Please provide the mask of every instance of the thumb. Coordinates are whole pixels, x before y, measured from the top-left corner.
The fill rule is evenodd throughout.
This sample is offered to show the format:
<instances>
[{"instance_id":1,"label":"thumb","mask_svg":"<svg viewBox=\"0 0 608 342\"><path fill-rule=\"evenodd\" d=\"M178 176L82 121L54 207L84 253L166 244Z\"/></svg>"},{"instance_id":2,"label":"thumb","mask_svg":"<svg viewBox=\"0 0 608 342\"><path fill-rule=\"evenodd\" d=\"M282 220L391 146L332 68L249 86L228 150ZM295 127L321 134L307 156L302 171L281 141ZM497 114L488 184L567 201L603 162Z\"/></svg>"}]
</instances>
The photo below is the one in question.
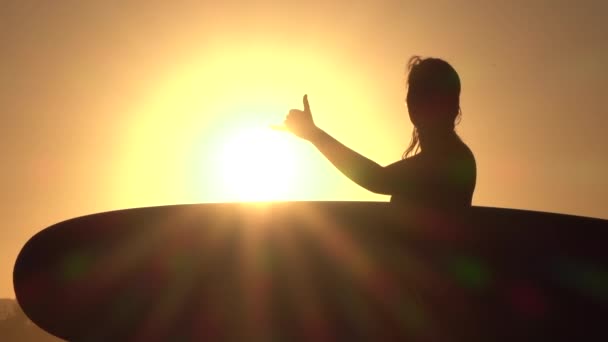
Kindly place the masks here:
<instances>
[{"instance_id":1,"label":"thumb","mask_svg":"<svg viewBox=\"0 0 608 342\"><path fill-rule=\"evenodd\" d=\"M307 94L305 94L303 98L304 111L310 113L310 106L308 100Z\"/></svg>"}]
</instances>

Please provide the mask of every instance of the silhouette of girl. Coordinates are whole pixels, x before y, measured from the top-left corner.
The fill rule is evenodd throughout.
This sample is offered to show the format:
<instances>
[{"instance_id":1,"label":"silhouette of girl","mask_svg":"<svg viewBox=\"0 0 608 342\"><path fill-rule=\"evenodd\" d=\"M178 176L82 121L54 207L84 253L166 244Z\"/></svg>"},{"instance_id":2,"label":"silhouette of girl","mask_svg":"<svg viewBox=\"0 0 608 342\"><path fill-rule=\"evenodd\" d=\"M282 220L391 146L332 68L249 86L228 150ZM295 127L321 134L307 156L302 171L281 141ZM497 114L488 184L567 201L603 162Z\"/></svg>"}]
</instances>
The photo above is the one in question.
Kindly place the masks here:
<instances>
[{"instance_id":1,"label":"silhouette of girl","mask_svg":"<svg viewBox=\"0 0 608 342\"><path fill-rule=\"evenodd\" d=\"M414 126L411 142L403 155L401 160L387 166L383 167L348 148L315 125L308 100L307 95L303 97L304 110L292 109L287 116L284 123L286 129L299 137L309 141L339 170L357 184L375 193L391 195L391 202L422 208L447 209L457 209L470 207L476 180L476 166L473 153L453 130L461 114L459 100L461 87L458 74L447 62L436 58L422 58L415 56L408 61L408 91L406 101L410 119Z\"/></svg>"}]
</instances>

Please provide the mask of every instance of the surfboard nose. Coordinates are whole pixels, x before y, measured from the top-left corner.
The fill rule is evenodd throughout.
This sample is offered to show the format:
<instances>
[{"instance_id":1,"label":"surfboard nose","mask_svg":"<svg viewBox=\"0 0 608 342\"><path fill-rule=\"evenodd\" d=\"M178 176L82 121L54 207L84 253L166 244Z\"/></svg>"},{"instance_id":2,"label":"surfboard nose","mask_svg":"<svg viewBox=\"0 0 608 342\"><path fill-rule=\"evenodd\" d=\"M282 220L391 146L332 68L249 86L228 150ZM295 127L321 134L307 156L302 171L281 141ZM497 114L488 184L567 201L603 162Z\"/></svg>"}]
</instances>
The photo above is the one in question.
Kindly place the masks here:
<instances>
[{"instance_id":1,"label":"surfboard nose","mask_svg":"<svg viewBox=\"0 0 608 342\"><path fill-rule=\"evenodd\" d=\"M81 307L87 302L81 300L78 294L83 292L84 283L80 284L82 276L93 267L94 251L79 248L63 238L62 228L70 229L70 223L60 226L53 226L41 231L28 240L21 250L17 257L13 271L13 284L17 300L30 320L50 333L64 339L70 338L63 333L70 327L74 327L77 321L74 316L82 315Z\"/></svg>"}]
</instances>

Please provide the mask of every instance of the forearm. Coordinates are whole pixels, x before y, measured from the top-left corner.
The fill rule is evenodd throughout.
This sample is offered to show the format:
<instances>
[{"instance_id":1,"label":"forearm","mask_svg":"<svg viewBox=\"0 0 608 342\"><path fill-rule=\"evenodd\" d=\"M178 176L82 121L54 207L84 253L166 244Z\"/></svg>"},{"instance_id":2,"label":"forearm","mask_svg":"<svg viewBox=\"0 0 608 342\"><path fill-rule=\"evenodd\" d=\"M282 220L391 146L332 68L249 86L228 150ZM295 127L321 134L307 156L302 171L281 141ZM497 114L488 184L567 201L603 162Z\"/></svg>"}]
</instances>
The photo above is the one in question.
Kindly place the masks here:
<instances>
[{"instance_id":1,"label":"forearm","mask_svg":"<svg viewBox=\"0 0 608 342\"><path fill-rule=\"evenodd\" d=\"M382 173L383 167L371 160L350 149L319 128L310 138L310 141L337 169L357 184L373 192L383 193L387 193L386 189L383 185Z\"/></svg>"}]
</instances>

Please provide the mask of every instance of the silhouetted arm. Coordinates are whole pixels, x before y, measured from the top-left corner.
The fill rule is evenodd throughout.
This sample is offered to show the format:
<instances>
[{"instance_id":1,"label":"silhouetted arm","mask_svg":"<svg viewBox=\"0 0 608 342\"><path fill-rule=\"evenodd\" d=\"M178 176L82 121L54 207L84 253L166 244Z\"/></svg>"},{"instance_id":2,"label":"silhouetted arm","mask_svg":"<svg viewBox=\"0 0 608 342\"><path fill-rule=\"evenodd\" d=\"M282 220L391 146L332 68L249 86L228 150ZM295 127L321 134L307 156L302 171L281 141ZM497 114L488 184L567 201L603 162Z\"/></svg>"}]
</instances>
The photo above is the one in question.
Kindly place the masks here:
<instances>
[{"instance_id":1,"label":"silhouetted arm","mask_svg":"<svg viewBox=\"0 0 608 342\"><path fill-rule=\"evenodd\" d=\"M386 173L384 167L352 150L322 130L317 128L316 130L308 139L335 167L354 182L372 192L383 194L392 194L390 177Z\"/></svg>"},{"instance_id":2,"label":"silhouetted arm","mask_svg":"<svg viewBox=\"0 0 608 342\"><path fill-rule=\"evenodd\" d=\"M354 182L372 192L383 194L392 194L396 192L402 192L412 184L411 177L419 162L412 162L413 158L397 162L386 167L383 167L350 149L316 126L313 120L307 96L305 95L303 99L304 110L294 109L290 110L284 122L284 126L274 128L289 131L301 138L312 142L335 167Z\"/></svg>"}]
</instances>

